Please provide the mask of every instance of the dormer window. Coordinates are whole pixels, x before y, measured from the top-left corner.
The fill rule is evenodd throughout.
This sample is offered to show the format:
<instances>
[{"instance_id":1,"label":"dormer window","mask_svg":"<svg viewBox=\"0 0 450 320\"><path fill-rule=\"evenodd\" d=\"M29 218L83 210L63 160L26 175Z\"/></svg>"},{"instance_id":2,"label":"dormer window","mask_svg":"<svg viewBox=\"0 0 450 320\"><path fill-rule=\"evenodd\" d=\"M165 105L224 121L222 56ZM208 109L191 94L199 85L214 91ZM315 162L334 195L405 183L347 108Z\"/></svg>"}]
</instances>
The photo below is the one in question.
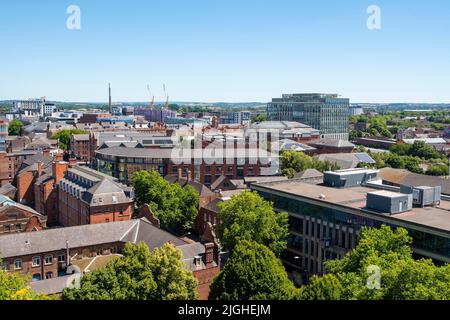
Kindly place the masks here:
<instances>
[{"instance_id":1,"label":"dormer window","mask_svg":"<svg viewBox=\"0 0 450 320\"><path fill-rule=\"evenodd\" d=\"M194 262L196 267L201 267L201 258L202 260L201 256L195 256L194 258Z\"/></svg>"}]
</instances>

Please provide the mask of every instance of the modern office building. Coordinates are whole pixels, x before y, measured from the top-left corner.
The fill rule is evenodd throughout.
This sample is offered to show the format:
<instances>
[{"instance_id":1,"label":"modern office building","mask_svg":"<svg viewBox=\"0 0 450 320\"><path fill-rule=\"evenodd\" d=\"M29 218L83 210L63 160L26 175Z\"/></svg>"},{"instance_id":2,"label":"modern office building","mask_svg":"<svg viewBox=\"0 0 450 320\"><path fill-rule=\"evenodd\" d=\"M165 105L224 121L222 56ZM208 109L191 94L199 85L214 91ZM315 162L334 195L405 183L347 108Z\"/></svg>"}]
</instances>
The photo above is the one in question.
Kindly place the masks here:
<instances>
[{"instance_id":1,"label":"modern office building","mask_svg":"<svg viewBox=\"0 0 450 320\"><path fill-rule=\"evenodd\" d=\"M437 263L450 263L450 227L449 218L450 202L439 195L439 190L434 188L419 188L415 190L382 185L378 179L376 170L354 169L335 172L326 172L324 178L325 183L319 185L309 184L296 180L250 185L256 191L267 200L272 201L276 211L289 213L290 235L288 242L288 249L282 254L282 259L292 279L301 284L314 274L324 274L324 261L342 257L356 246L361 227L378 227L385 225L395 228L400 227L406 228L413 239L413 252L418 257L432 258ZM429 189L433 191L433 197L416 197Z\"/></svg>"},{"instance_id":2,"label":"modern office building","mask_svg":"<svg viewBox=\"0 0 450 320\"><path fill-rule=\"evenodd\" d=\"M220 123L223 124L236 124L245 125L250 124L251 120L251 113L247 111L245 112L225 112L220 115Z\"/></svg>"},{"instance_id":3,"label":"modern office building","mask_svg":"<svg viewBox=\"0 0 450 320\"><path fill-rule=\"evenodd\" d=\"M355 116L362 115L364 114L364 110L362 106L350 106L349 109L349 116Z\"/></svg>"},{"instance_id":4,"label":"modern office building","mask_svg":"<svg viewBox=\"0 0 450 320\"><path fill-rule=\"evenodd\" d=\"M267 109L268 120L273 121L297 121L308 125L320 131L322 138L348 140L349 108L349 98L341 98L336 94L285 94L280 98L275 98L268 104Z\"/></svg>"},{"instance_id":5,"label":"modern office building","mask_svg":"<svg viewBox=\"0 0 450 320\"><path fill-rule=\"evenodd\" d=\"M53 112L55 112L56 108L55 104L47 102L45 97L38 99L22 100L18 100L13 102L13 110L19 112L26 118L42 117L51 116Z\"/></svg>"}]
</instances>

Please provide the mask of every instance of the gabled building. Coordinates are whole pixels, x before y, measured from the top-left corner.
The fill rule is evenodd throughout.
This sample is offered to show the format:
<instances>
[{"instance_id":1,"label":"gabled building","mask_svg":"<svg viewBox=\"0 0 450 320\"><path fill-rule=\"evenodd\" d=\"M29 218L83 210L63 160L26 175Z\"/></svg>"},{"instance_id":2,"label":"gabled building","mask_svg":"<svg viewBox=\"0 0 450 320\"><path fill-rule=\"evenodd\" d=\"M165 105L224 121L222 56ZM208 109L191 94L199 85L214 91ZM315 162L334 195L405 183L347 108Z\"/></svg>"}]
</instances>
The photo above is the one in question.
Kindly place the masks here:
<instances>
[{"instance_id":1,"label":"gabled building","mask_svg":"<svg viewBox=\"0 0 450 320\"><path fill-rule=\"evenodd\" d=\"M63 226L67 227L79 225L103 223L130 220L132 217L134 206L134 189L119 183L117 179L89 168L80 166L73 166L68 169L63 178L59 181L58 192L59 223Z\"/></svg>"},{"instance_id":2,"label":"gabled building","mask_svg":"<svg viewBox=\"0 0 450 320\"><path fill-rule=\"evenodd\" d=\"M40 214L31 208L17 203L6 196L0 195L0 236L16 233L38 231L43 230L46 226L46 217Z\"/></svg>"},{"instance_id":3,"label":"gabled building","mask_svg":"<svg viewBox=\"0 0 450 320\"><path fill-rule=\"evenodd\" d=\"M169 242L181 250L186 268L191 271L198 280L198 289L201 299L207 299L209 291L209 286L213 279L220 271L220 261L218 247L212 243L202 243L183 240L159 228L146 219L141 219L104 224L88 225L53 229L27 234L8 235L0 237L0 254L3 259L3 269L32 277L32 288L46 294L59 294L68 285L67 276L67 271L73 271L81 275L95 270L96 261L107 260L121 254L126 243L131 243L135 244L143 242L152 250L160 247Z\"/></svg>"}]
</instances>

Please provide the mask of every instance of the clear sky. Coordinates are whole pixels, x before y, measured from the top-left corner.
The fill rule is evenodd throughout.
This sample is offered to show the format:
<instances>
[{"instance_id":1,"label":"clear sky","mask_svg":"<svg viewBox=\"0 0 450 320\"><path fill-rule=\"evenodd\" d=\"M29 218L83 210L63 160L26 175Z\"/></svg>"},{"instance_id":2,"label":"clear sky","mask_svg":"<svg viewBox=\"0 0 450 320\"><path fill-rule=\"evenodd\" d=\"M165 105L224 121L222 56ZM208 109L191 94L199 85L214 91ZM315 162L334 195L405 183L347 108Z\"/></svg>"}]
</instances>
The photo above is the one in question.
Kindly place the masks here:
<instances>
[{"instance_id":1,"label":"clear sky","mask_svg":"<svg viewBox=\"0 0 450 320\"><path fill-rule=\"evenodd\" d=\"M226 102L267 101L284 93L318 92L337 93L350 98L352 102L450 102L450 0L441 0L192 0L1 0L0 5L0 100L47 96L49 100L107 102L107 83L112 82L114 101L148 101L147 83L159 100L163 100L162 83L166 84L171 100L185 101ZM72 4L78 5L81 10L81 30L66 29L67 7ZM366 25L368 5L377 4L381 9L381 30L369 30Z\"/></svg>"}]
</instances>

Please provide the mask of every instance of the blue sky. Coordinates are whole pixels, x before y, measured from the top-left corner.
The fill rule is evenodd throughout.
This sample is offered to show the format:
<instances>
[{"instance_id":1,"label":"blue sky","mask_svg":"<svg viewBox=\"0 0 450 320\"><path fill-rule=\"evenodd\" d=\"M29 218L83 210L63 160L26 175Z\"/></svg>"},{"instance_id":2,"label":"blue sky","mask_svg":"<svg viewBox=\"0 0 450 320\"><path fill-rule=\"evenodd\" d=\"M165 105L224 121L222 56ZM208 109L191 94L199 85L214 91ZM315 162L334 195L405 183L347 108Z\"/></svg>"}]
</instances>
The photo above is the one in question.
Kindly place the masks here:
<instances>
[{"instance_id":1,"label":"blue sky","mask_svg":"<svg viewBox=\"0 0 450 320\"><path fill-rule=\"evenodd\" d=\"M171 100L217 102L267 101L284 93L319 92L339 93L355 102L450 102L450 1L446 0L310 0L70 0L1 0L0 5L0 100L47 96L49 100L72 101L107 101L107 82L113 83L113 101L148 101L147 84L152 88L157 100L163 100L162 83L166 84ZM368 6L374 4L381 8L382 30L368 30L366 26ZM73 3L81 8L81 30L66 29L67 7Z\"/></svg>"}]
</instances>

